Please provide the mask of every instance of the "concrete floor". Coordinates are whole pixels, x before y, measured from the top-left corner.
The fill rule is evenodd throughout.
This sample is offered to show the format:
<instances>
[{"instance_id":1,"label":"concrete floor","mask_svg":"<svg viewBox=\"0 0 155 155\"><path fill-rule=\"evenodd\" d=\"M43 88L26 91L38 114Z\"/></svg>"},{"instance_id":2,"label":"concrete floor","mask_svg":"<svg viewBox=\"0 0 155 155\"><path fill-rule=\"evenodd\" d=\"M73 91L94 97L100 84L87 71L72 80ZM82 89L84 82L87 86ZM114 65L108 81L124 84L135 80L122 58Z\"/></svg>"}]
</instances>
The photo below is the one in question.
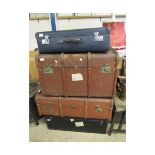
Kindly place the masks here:
<instances>
[{"instance_id":1,"label":"concrete floor","mask_svg":"<svg viewBox=\"0 0 155 155\"><path fill-rule=\"evenodd\" d=\"M124 133L112 133L111 136L108 136L108 134L101 134L91 133L75 132L67 131L53 130L49 130L46 123L45 118L43 118L38 122L40 123L39 126L36 126L32 123L30 124L29 129L29 141L32 142L125 142L126 140L126 134ZM117 128L117 123L115 127L114 125L114 128ZM123 125L123 130L125 127L125 125Z\"/></svg>"}]
</instances>

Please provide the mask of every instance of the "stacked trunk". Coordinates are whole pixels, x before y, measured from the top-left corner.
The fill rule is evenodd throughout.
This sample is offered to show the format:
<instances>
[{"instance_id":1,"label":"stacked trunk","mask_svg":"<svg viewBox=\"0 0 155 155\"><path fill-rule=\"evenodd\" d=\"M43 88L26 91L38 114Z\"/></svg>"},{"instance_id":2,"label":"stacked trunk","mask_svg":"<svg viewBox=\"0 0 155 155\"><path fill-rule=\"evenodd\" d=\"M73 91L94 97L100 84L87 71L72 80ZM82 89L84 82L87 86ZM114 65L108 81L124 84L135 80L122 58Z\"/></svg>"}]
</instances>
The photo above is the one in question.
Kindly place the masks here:
<instances>
[{"instance_id":1,"label":"stacked trunk","mask_svg":"<svg viewBox=\"0 0 155 155\"><path fill-rule=\"evenodd\" d=\"M49 115L65 117L91 118L96 119L100 119L111 120L113 104L112 103L112 97L114 93L115 89L116 73L116 55L114 51L109 50L104 53L85 53L67 54L63 53L59 54L40 54L36 57L36 61L38 69L41 88L41 93L36 96L36 100L38 107L39 113L42 115Z\"/></svg>"},{"instance_id":2,"label":"stacked trunk","mask_svg":"<svg viewBox=\"0 0 155 155\"><path fill-rule=\"evenodd\" d=\"M53 122L52 117L60 117L63 119L70 118L79 119L83 119L85 123L88 119L89 121L85 124L89 124L91 119L93 122L99 120L101 127L103 124L103 120L111 120L112 114L113 103L112 98L115 90L116 72L116 55L113 50L109 50L110 44L110 30L107 28L91 28L93 29L70 30L65 31L47 32L40 32L36 33L36 37L40 54L36 58L36 62L38 70L39 75L39 79L41 87L41 93L36 96L36 100L38 108L40 115L47 115L47 125L52 126L48 122ZM69 124L73 124L72 120Z\"/></svg>"}]
</instances>

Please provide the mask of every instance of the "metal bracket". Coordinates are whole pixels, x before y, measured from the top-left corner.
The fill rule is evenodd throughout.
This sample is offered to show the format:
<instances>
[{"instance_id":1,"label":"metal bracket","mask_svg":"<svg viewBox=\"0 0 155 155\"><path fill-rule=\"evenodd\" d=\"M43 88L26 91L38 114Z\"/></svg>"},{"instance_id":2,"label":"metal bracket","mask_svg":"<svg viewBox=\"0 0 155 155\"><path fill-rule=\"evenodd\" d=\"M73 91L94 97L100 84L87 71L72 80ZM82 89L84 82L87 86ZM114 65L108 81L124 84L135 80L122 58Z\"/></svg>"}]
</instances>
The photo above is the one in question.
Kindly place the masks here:
<instances>
[{"instance_id":1,"label":"metal bracket","mask_svg":"<svg viewBox=\"0 0 155 155\"><path fill-rule=\"evenodd\" d=\"M95 111L98 112L102 112L102 107L100 105L96 105L95 107Z\"/></svg>"},{"instance_id":2,"label":"metal bracket","mask_svg":"<svg viewBox=\"0 0 155 155\"><path fill-rule=\"evenodd\" d=\"M101 67L101 72L104 73L111 73L111 67L107 64L102 64Z\"/></svg>"},{"instance_id":3,"label":"metal bracket","mask_svg":"<svg viewBox=\"0 0 155 155\"><path fill-rule=\"evenodd\" d=\"M73 105L71 105L70 108L72 108L72 109L76 107Z\"/></svg>"},{"instance_id":4,"label":"metal bracket","mask_svg":"<svg viewBox=\"0 0 155 155\"><path fill-rule=\"evenodd\" d=\"M44 69L44 73L47 74L52 74L53 72L53 70L51 66L45 66Z\"/></svg>"},{"instance_id":5,"label":"metal bracket","mask_svg":"<svg viewBox=\"0 0 155 155\"><path fill-rule=\"evenodd\" d=\"M52 104L48 103L46 105L46 110L50 111L49 110L51 109L51 105Z\"/></svg>"}]
</instances>

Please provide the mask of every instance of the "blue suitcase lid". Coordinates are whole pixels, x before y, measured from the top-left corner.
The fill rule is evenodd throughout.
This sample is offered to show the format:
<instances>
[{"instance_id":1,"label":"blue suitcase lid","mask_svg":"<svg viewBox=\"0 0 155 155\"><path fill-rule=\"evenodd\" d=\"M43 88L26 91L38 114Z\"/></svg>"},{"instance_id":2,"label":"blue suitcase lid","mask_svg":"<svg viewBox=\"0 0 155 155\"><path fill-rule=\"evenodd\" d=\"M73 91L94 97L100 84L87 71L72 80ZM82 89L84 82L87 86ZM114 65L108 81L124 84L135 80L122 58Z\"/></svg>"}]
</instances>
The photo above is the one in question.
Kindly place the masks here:
<instances>
[{"instance_id":1,"label":"blue suitcase lid","mask_svg":"<svg viewBox=\"0 0 155 155\"><path fill-rule=\"evenodd\" d=\"M62 30L53 32L53 31L37 32L35 35L36 39L42 38L46 35L50 36L48 37L54 37L52 38L59 37L65 37L80 36L87 36L94 35L96 33L103 34L101 35L106 34L110 34L110 29L107 27L103 28L103 27L99 28L93 28L83 29L67 30Z\"/></svg>"}]
</instances>

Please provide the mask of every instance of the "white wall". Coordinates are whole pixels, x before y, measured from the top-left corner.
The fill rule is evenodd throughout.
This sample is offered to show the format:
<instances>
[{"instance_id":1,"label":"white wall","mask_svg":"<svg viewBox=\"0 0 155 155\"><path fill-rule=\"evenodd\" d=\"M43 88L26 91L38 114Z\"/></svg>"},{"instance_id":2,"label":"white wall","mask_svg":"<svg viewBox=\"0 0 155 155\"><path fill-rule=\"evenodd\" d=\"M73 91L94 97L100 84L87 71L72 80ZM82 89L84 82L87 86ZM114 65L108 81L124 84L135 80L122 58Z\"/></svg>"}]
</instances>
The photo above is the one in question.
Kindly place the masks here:
<instances>
[{"instance_id":1,"label":"white wall","mask_svg":"<svg viewBox=\"0 0 155 155\"><path fill-rule=\"evenodd\" d=\"M70 19L57 20L57 30L65 30L74 29L89 28L102 27L102 22L99 22L101 21L97 18L94 18L90 19L72 19L68 20Z\"/></svg>"},{"instance_id":2,"label":"white wall","mask_svg":"<svg viewBox=\"0 0 155 155\"><path fill-rule=\"evenodd\" d=\"M109 22L114 20L111 18L101 18L101 21L100 18L89 18L87 19L58 19L56 22L56 26L57 30L63 30L74 29L89 28L102 27L102 23L105 22ZM38 47L37 44L35 37L35 33L37 32L46 31L51 31L51 24L50 20L39 20L39 23L38 20L30 20L29 23L29 49L32 50L33 50ZM125 18L118 18L120 19L116 19L115 21L125 21Z\"/></svg>"},{"instance_id":3,"label":"white wall","mask_svg":"<svg viewBox=\"0 0 155 155\"><path fill-rule=\"evenodd\" d=\"M98 18L85 18L83 19L58 19L56 24L57 30L63 30L76 29L87 28L91 28L102 27L102 23L105 22L113 22L111 21L125 22L125 18L118 18L114 20L111 18L100 18L102 19Z\"/></svg>"}]
</instances>

